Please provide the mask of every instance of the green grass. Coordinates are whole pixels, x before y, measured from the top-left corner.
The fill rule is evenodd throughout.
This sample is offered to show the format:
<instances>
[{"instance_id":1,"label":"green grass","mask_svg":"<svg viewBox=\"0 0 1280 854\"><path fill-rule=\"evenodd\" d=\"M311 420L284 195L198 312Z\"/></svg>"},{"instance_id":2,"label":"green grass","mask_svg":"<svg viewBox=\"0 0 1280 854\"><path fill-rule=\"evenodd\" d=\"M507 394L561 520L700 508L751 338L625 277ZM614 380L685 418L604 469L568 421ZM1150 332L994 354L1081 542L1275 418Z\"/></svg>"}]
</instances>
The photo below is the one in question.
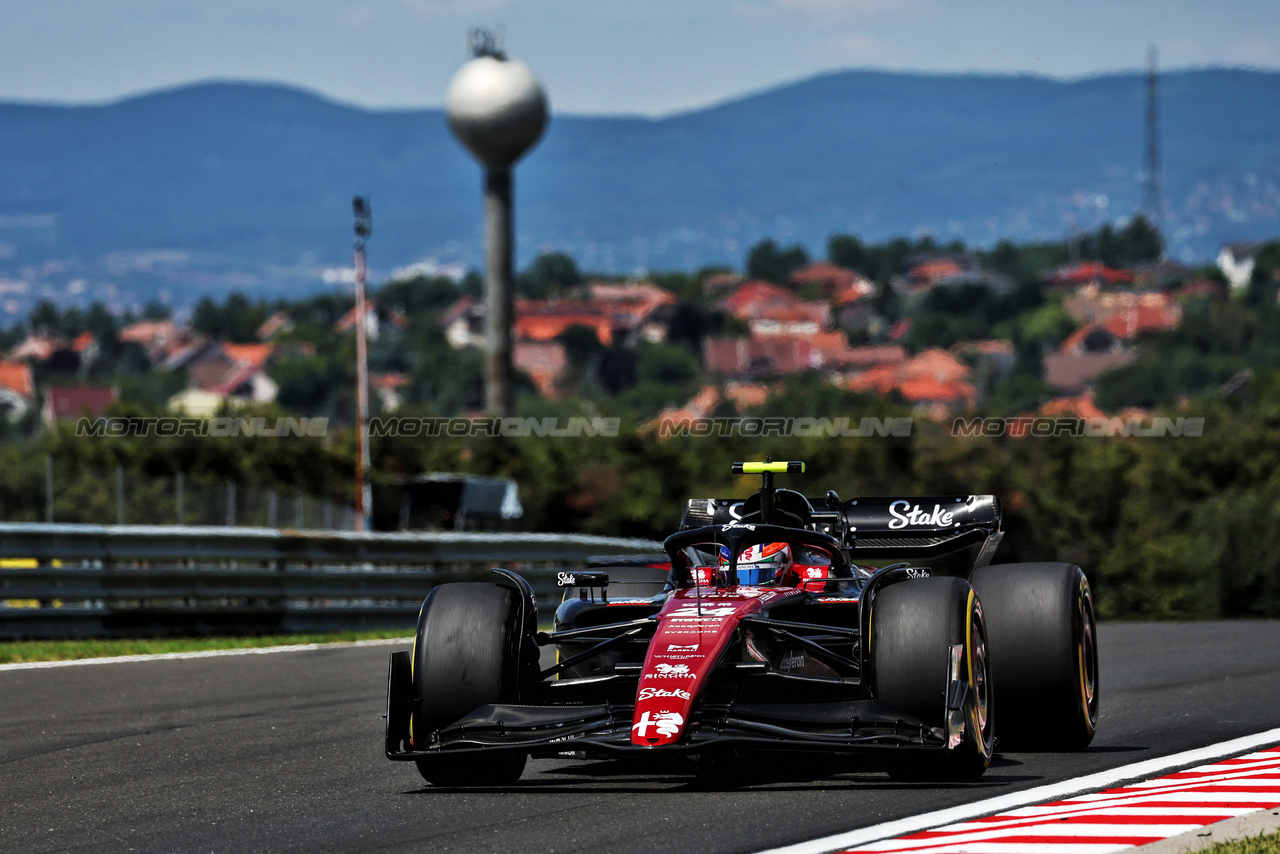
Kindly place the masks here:
<instances>
[{"instance_id":1,"label":"green grass","mask_svg":"<svg viewBox=\"0 0 1280 854\"><path fill-rule=\"evenodd\" d=\"M412 630L392 629L328 633L235 637L211 637L136 639L30 640L0 642L0 664L80 659L130 655L264 647L301 644L347 642L359 640L412 637Z\"/></svg>"},{"instance_id":2,"label":"green grass","mask_svg":"<svg viewBox=\"0 0 1280 854\"><path fill-rule=\"evenodd\" d=\"M1272 832L1264 835L1252 836L1236 841L1217 843L1210 847L1203 849L1202 854L1280 854L1280 832Z\"/></svg>"}]
</instances>

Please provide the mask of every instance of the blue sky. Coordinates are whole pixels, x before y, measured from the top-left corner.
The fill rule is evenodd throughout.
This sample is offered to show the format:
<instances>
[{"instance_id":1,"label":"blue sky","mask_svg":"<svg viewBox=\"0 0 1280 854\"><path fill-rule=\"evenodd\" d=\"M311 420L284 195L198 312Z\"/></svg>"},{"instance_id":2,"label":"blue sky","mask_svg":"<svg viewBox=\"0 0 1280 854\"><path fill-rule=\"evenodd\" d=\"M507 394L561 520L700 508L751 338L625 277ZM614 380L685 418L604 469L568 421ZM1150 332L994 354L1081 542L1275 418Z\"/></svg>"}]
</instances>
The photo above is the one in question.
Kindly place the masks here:
<instances>
[{"instance_id":1,"label":"blue sky","mask_svg":"<svg viewBox=\"0 0 1280 854\"><path fill-rule=\"evenodd\" d=\"M1143 66L1148 43L1158 45L1164 69L1220 65L1280 69L1280 3L1275 0L901 0L303 0L0 0L0 99L81 103L111 100L127 95L207 79L264 80L298 85L346 102L372 107L438 107L449 78L466 57L464 45L468 26L502 26L509 53L528 62L543 80L556 112L660 114L705 104L828 70L859 67L938 72L986 71L1075 77Z\"/></svg>"}]
</instances>

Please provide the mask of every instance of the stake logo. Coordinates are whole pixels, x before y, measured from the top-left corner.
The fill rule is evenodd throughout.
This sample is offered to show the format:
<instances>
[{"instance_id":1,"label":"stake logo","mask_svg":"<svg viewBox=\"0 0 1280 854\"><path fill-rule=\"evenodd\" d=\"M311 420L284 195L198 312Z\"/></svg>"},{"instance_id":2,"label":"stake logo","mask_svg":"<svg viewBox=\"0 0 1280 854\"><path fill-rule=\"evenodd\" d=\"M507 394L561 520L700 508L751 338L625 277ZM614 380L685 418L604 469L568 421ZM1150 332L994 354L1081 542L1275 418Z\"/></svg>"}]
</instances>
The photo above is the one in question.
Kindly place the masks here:
<instances>
[{"instance_id":1,"label":"stake logo","mask_svg":"<svg viewBox=\"0 0 1280 854\"><path fill-rule=\"evenodd\" d=\"M935 527L952 526L954 517L951 512L943 511L940 505L935 504L932 512L922 511L919 505L912 506L909 501L900 500L892 502L889 506L889 511L893 519L888 523L888 527L895 530L905 528L910 525L917 525Z\"/></svg>"},{"instance_id":2,"label":"stake logo","mask_svg":"<svg viewBox=\"0 0 1280 854\"><path fill-rule=\"evenodd\" d=\"M642 701L655 698L677 698L686 700L690 699L690 693L682 689L667 689L646 687L641 689L637 697L638 701Z\"/></svg>"}]
</instances>

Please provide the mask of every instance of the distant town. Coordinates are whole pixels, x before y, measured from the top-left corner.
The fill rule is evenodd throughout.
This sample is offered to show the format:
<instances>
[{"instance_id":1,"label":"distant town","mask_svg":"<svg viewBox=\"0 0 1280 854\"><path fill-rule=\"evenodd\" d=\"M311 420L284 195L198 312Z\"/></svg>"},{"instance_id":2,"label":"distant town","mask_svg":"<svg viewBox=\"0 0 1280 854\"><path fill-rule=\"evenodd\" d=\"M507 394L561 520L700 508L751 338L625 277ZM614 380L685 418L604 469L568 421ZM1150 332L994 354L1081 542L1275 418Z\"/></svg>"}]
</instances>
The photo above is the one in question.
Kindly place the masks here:
<instances>
[{"instance_id":1,"label":"distant town","mask_svg":"<svg viewBox=\"0 0 1280 854\"><path fill-rule=\"evenodd\" d=\"M926 239L867 245L847 234L830 238L826 259L811 259L803 248L762 241L749 251L742 272L720 269L625 278L591 276L561 252L540 255L518 276L514 336L521 412L575 402L646 425L752 412L801 379L833 392L895 400L934 420L976 411L1087 417L1148 411L1206 393L1228 394L1259 361L1244 351L1248 340L1208 345L1202 339L1223 314L1274 315L1280 242L1224 245L1215 263L1196 268L1163 259L1159 234L1139 216L1122 229L1104 228L1066 244L1000 245L986 251ZM481 414L484 290L475 272L458 279L420 276L393 280L376 289L363 318L357 318L351 294L340 290L305 299L270 302L235 292L220 303L206 296L183 321L153 302L140 316L115 316L100 305L63 309L46 302L1 336L0 405L10 434L29 435L58 422L126 410L209 417L257 405L349 423L354 419L354 325L364 322L370 342L371 387L375 413ZM1195 357L1188 360L1168 355L1181 348Z\"/></svg>"}]
</instances>

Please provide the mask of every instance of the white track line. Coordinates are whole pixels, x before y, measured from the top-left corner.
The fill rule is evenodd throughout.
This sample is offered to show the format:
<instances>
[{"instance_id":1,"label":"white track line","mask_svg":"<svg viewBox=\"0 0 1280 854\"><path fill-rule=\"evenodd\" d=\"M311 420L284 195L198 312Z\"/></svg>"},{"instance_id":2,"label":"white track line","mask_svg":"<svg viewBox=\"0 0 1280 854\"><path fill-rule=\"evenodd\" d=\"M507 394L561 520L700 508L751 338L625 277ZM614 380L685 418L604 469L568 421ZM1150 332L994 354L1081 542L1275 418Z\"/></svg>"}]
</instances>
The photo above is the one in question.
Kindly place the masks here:
<instances>
[{"instance_id":1,"label":"white track line","mask_svg":"<svg viewBox=\"0 0 1280 854\"><path fill-rule=\"evenodd\" d=\"M824 854L996 813L1114 786L1124 781L1141 779L1181 767L1200 764L1253 749L1280 743L1279 728L1175 754L1151 759L1069 780L1025 790L792 845L763 851L757 854ZM1095 846L1083 844L1081 850L1097 850Z\"/></svg>"},{"instance_id":2,"label":"white track line","mask_svg":"<svg viewBox=\"0 0 1280 854\"><path fill-rule=\"evenodd\" d=\"M412 643L412 637L344 642L301 644L266 647L228 649L90 658L67 660L0 664L0 671L45 669L77 666L207 658L230 656L255 655L305 651Z\"/></svg>"}]
</instances>

